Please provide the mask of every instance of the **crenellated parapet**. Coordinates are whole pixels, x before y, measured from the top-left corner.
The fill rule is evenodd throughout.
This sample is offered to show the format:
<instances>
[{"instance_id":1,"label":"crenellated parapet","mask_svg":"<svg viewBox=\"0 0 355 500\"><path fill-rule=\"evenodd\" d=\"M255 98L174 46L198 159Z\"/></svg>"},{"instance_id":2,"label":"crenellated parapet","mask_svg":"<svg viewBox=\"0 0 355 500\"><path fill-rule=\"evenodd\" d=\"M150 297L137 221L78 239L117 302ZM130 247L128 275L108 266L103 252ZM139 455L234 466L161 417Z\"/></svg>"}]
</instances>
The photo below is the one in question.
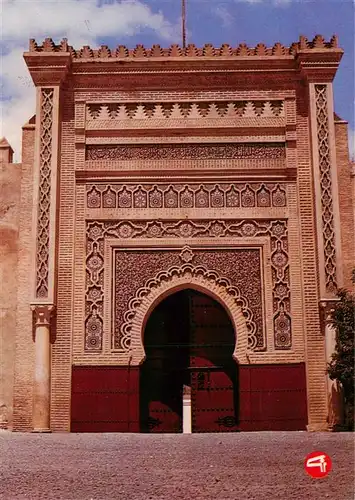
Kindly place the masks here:
<instances>
[{"instance_id":1,"label":"crenellated parapet","mask_svg":"<svg viewBox=\"0 0 355 500\"><path fill-rule=\"evenodd\" d=\"M61 85L70 74L74 75L76 87L91 87L98 74L104 79L101 83L105 88L123 86L129 89L132 85L171 88L191 85L191 78L187 75L193 66L195 75L194 88L213 87L217 88L241 86L245 85L247 71L248 84L258 85L268 75L271 81L290 81L296 77L308 80L318 79L321 74L321 80L332 81L343 53L335 35L328 42L319 34L310 41L304 36L300 36L299 40L288 47L278 42L269 48L263 43L259 43L253 48L244 43L234 46L223 44L219 47L207 44L200 48L191 43L184 48L176 44L164 49L156 44L149 48L140 44L130 49L123 45L112 48L104 45L94 50L88 45L75 50L64 38L58 45L50 38L46 38L41 45L31 38L28 51L23 55L36 86L51 85ZM137 81L136 74L145 75ZM166 76L167 72L169 76L168 82Z\"/></svg>"},{"instance_id":2,"label":"crenellated parapet","mask_svg":"<svg viewBox=\"0 0 355 500\"><path fill-rule=\"evenodd\" d=\"M31 39L29 45L29 52L44 53L70 53L73 59L112 58L118 59L135 58L180 58L209 57L281 56L295 56L298 52L306 50L312 50L316 51L321 50L330 51L339 50L338 41L338 37L334 35L329 41L326 41L322 35L317 35L310 41L304 36L300 36L299 41L294 43L287 47L278 42L271 47L267 47L264 43L259 43L254 47L250 47L244 43L240 43L237 47L233 47L228 44L222 44L221 47L215 47L211 44L205 44L201 49L192 44L188 44L186 48L182 48L178 44L174 44L167 48L162 48L157 43L150 48L143 47L145 46L139 43L134 49L130 49L120 44L116 48L112 49L103 44L99 49L92 49L88 45L76 50L70 45L65 37L57 46L51 38L46 38L40 46L35 40Z\"/></svg>"}]
</instances>

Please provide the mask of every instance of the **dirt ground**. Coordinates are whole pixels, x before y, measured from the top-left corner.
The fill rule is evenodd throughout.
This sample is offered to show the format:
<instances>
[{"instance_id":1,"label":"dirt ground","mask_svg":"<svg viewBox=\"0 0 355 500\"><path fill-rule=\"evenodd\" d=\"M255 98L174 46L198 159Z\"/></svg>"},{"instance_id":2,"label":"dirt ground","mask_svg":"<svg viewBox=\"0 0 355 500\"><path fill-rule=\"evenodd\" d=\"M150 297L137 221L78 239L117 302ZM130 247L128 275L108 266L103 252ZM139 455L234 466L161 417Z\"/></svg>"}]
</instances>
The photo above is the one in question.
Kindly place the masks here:
<instances>
[{"instance_id":1,"label":"dirt ground","mask_svg":"<svg viewBox=\"0 0 355 500\"><path fill-rule=\"evenodd\" d=\"M349 433L324 433L288 432L174 435L110 434L50 434L44 435L11 433L2 431L0 435L0 498L6 500L19 499L94 500L108 499L161 500L216 500L261 500L276 499L349 500L354 498L354 436ZM322 479L313 479L305 473L303 465L305 456L312 451L323 451L330 455L334 467L327 477Z\"/></svg>"}]
</instances>

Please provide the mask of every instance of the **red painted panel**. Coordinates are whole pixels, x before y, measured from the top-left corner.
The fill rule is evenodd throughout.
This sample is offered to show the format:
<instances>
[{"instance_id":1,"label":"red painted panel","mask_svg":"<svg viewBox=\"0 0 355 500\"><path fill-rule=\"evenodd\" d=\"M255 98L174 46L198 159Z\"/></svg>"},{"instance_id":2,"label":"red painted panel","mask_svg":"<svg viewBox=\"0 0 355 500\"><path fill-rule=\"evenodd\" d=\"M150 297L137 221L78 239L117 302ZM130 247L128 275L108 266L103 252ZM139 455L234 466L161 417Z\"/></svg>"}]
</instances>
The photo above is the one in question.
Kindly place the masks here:
<instances>
[{"instance_id":1,"label":"red painted panel","mask_svg":"<svg viewBox=\"0 0 355 500\"><path fill-rule=\"evenodd\" d=\"M149 423L148 425L150 433L177 433L181 432L182 428L182 423L181 412L178 408L175 412L171 404L165 404L160 401L151 401L149 404Z\"/></svg>"},{"instance_id":2,"label":"red painted panel","mask_svg":"<svg viewBox=\"0 0 355 500\"><path fill-rule=\"evenodd\" d=\"M199 294L190 294L190 313L191 319L190 340L191 344L190 357L190 365L193 370L191 374L192 416L192 432L204 432L235 431L237 427L237 382L236 365L232 358L235 340L234 331L228 316L221 305L207 296Z\"/></svg>"},{"instance_id":3,"label":"red painted panel","mask_svg":"<svg viewBox=\"0 0 355 500\"><path fill-rule=\"evenodd\" d=\"M116 367L92 366L88 367L80 366L75 366L73 370L75 389L76 392L110 391L127 390L128 378L128 371L126 367Z\"/></svg>"},{"instance_id":4,"label":"red painted panel","mask_svg":"<svg viewBox=\"0 0 355 500\"><path fill-rule=\"evenodd\" d=\"M192 404L193 408L192 417L192 426L193 432L214 432L223 431L223 432L236 430L235 394L233 384L229 376L223 371L200 371L192 374L191 380L192 382Z\"/></svg>"},{"instance_id":5,"label":"red painted panel","mask_svg":"<svg viewBox=\"0 0 355 500\"><path fill-rule=\"evenodd\" d=\"M72 422L71 427L71 432L80 433L87 433L85 432L94 433L101 433L106 432L104 433L115 432L115 433L122 432L139 432L136 430L134 430L127 426L127 422L103 422L99 421L95 422L89 422L83 421L85 422Z\"/></svg>"},{"instance_id":6,"label":"red painted panel","mask_svg":"<svg viewBox=\"0 0 355 500\"><path fill-rule=\"evenodd\" d=\"M94 393L76 394L72 402L72 420L109 421L114 421L121 420L128 421L128 394L109 393L107 394L92 392Z\"/></svg>"},{"instance_id":7,"label":"red painted panel","mask_svg":"<svg viewBox=\"0 0 355 500\"><path fill-rule=\"evenodd\" d=\"M277 389L282 390L287 390L298 385L299 381L305 381L304 372L300 371L299 365L289 364L291 365L283 364L276 365L261 365L253 366L253 368L250 372L251 382L252 387L257 387L258 390L273 390Z\"/></svg>"},{"instance_id":8,"label":"red painted panel","mask_svg":"<svg viewBox=\"0 0 355 500\"><path fill-rule=\"evenodd\" d=\"M214 432L220 430L228 431L235 430L237 423L237 415L236 394L237 387L235 383L233 385L233 375L222 371L206 371L205 373L201 370L192 376L193 431L198 432Z\"/></svg>"},{"instance_id":9,"label":"red painted panel","mask_svg":"<svg viewBox=\"0 0 355 500\"><path fill-rule=\"evenodd\" d=\"M142 432L157 433L182 432L182 383L177 385L176 380L177 373L169 370L154 370L151 362L147 361L145 367L143 364L141 375L140 413L141 427Z\"/></svg>"},{"instance_id":10,"label":"red painted panel","mask_svg":"<svg viewBox=\"0 0 355 500\"><path fill-rule=\"evenodd\" d=\"M74 366L72 376L71 432L138 432L139 410L139 369L135 367L78 367Z\"/></svg>"},{"instance_id":11,"label":"red painted panel","mask_svg":"<svg viewBox=\"0 0 355 500\"><path fill-rule=\"evenodd\" d=\"M305 367L303 363L297 364L257 365L239 366L240 391L239 396L239 419L240 429L245 431L256 430L305 430L307 423L307 404Z\"/></svg>"},{"instance_id":12,"label":"red painted panel","mask_svg":"<svg viewBox=\"0 0 355 500\"><path fill-rule=\"evenodd\" d=\"M184 385L191 385L193 432L202 432L272 430L305 430L307 421L305 364L253 365L238 365L231 359L234 346L234 332L227 316L219 304L213 302L211 298L193 293L183 295L177 294L160 307L148 329L146 343L147 361L140 369L131 367L73 367L72 392L72 432L182 432L182 390Z\"/></svg>"}]
</instances>

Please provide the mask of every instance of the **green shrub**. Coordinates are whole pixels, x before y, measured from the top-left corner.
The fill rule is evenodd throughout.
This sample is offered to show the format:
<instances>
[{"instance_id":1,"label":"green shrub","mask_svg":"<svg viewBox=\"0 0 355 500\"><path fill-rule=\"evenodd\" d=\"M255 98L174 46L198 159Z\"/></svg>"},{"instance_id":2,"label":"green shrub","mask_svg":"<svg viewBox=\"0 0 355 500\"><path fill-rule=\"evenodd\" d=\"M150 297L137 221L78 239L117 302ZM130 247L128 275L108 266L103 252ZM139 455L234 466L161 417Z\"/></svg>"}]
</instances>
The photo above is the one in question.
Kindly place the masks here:
<instances>
[{"instance_id":1,"label":"green shrub","mask_svg":"<svg viewBox=\"0 0 355 500\"><path fill-rule=\"evenodd\" d=\"M343 389L344 405L344 414L345 426L347 430L354 430L354 387L355 383L354 372L354 347L355 325L355 295L345 290L339 290L337 294L340 300L336 305L332 315L332 320L333 326L337 328L336 339L336 346L331 361L328 365L328 373L331 379L339 381ZM353 272L353 281L355 276L355 269Z\"/></svg>"}]
</instances>

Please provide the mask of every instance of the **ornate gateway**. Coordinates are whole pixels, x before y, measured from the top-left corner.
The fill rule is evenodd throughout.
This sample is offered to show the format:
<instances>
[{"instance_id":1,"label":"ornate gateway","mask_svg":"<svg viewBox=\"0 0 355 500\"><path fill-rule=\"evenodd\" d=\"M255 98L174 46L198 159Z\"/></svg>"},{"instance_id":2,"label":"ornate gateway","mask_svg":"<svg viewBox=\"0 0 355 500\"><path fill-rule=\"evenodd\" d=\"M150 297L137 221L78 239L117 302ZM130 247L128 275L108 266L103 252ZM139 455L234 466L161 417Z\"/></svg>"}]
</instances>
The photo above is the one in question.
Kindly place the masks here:
<instances>
[{"instance_id":1,"label":"ornate gateway","mask_svg":"<svg viewBox=\"0 0 355 500\"><path fill-rule=\"evenodd\" d=\"M238 398L236 364L232 357L234 346L234 332L231 322L222 306L209 297L191 290L186 290L172 295L160 304L152 314L146 328L145 342L147 355L141 374L141 408L142 430L149 432L183 432L183 387L190 387L192 415L192 432L211 432L226 429L236 429L239 416L236 403Z\"/></svg>"},{"instance_id":2,"label":"ornate gateway","mask_svg":"<svg viewBox=\"0 0 355 500\"><path fill-rule=\"evenodd\" d=\"M311 42L303 37L290 47L275 45L204 47L137 48L131 51L124 47L74 50L65 39L57 46L49 38L41 46L32 41L25 59L38 90L34 158L25 162L23 197L27 204L21 217L20 239L28 246L28 227L33 226L32 264L19 258L19 279L24 282L30 268L34 270L26 293L18 292L18 352L26 352L26 360L15 373L15 429L40 429L104 432L220 432L248 430L297 430L326 428L327 408L325 342L318 313L319 301L333 300L336 287L342 285L341 247L331 82L342 53L334 36L328 43L318 36ZM45 374L32 385L33 372ZM33 181L33 199L25 198ZM31 294L32 314L24 298Z\"/></svg>"}]
</instances>

